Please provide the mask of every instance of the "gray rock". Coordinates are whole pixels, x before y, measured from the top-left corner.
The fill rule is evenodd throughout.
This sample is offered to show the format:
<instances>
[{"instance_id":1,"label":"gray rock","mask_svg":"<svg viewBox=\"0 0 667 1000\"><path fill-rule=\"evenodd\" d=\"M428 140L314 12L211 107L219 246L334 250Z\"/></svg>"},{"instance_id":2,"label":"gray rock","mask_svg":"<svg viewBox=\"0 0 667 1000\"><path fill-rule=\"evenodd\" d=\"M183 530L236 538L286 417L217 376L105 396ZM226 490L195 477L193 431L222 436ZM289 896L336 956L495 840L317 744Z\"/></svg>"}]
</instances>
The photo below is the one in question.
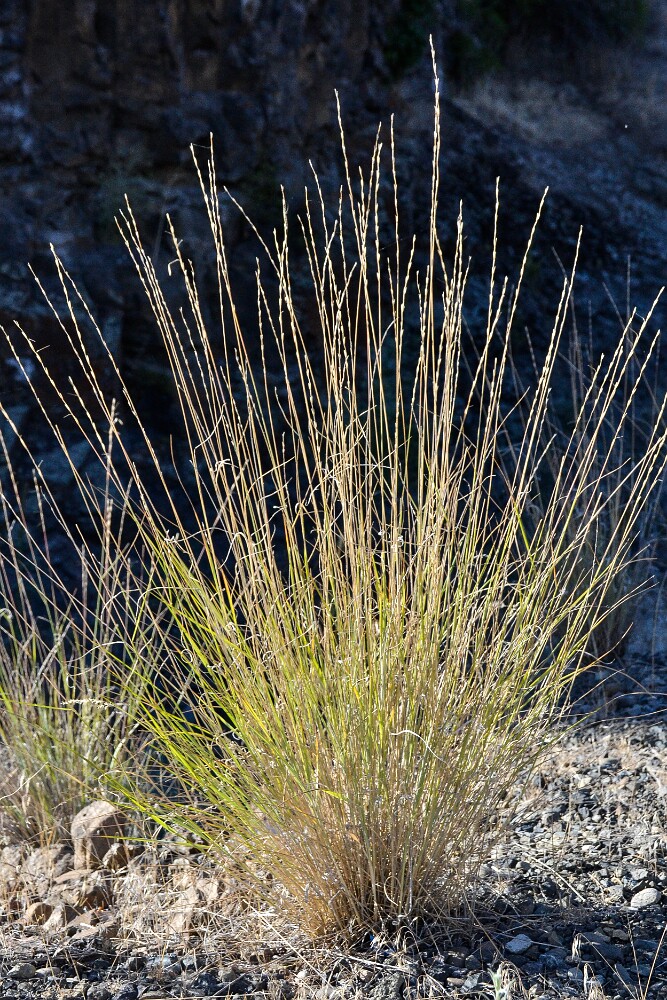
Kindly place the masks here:
<instances>
[{"instance_id":1,"label":"gray rock","mask_svg":"<svg viewBox=\"0 0 667 1000\"><path fill-rule=\"evenodd\" d=\"M525 934L521 933L512 938L505 946L505 951L513 955L520 955L527 951L532 945L532 940Z\"/></svg>"},{"instance_id":2,"label":"gray rock","mask_svg":"<svg viewBox=\"0 0 667 1000\"><path fill-rule=\"evenodd\" d=\"M635 909L640 909L655 905L660 902L662 893L657 889L653 888L645 888L633 895L630 901L630 906Z\"/></svg>"},{"instance_id":3,"label":"gray rock","mask_svg":"<svg viewBox=\"0 0 667 1000\"><path fill-rule=\"evenodd\" d=\"M23 866L21 874L28 879L54 879L72 867L72 855L67 845L61 843L48 847L37 848L30 853Z\"/></svg>"},{"instance_id":4,"label":"gray rock","mask_svg":"<svg viewBox=\"0 0 667 1000\"><path fill-rule=\"evenodd\" d=\"M23 962L15 965L8 970L7 974L7 978L19 981L26 981L35 977L37 971L35 966L29 962Z\"/></svg>"},{"instance_id":5,"label":"gray rock","mask_svg":"<svg viewBox=\"0 0 667 1000\"><path fill-rule=\"evenodd\" d=\"M85 994L86 1000L111 1000L112 996L112 992L108 985L101 983L93 983L88 986Z\"/></svg>"}]
</instances>

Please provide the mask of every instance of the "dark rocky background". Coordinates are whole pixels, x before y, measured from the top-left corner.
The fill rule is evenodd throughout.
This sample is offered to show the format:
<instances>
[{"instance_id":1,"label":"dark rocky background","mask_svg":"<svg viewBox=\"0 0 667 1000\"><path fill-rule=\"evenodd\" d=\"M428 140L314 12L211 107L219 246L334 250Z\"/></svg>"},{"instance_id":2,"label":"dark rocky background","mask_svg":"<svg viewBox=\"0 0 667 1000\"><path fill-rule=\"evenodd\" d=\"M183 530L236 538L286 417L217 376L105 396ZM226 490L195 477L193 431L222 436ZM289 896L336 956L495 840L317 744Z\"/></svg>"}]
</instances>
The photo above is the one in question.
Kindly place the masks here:
<instances>
[{"instance_id":1,"label":"dark rocky background","mask_svg":"<svg viewBox=\"0 0 667 1000\"><path fill-rule=\"evenodd\" d=\"M485 315L496 176L501 178L500 269L514 277L545 185L552 188L527 278L515 347L521 353L526 327L538 346L548 336L561 282L559 259L568 268L580 225L585 226L576 297L583 327L590 317L597 345L604 346L620 329L611 299L625 315L628 260L631 264L631 300L644 312L667 276L667 3L662 0L559 0L522 0L216 0L1 0L0 16L0 321L8 331L17 320L63 378L71 370L62 334L27 267L31 264L50 292L58 292L48 244L53 244L86 296L156 437L168 437L176 418L170 377L141 288L114 224L126 192L163 278L172 255L163 220L169 211L205 284L212 274L206 220L188 145L192 142L204 158L210 132L214 134L219 186L227 185L266 233L280 220L279 185L285 185L291 210L299 212L312 161L326 192L336 192L342 176L334 90L339 90L351 162L365 162L379 123L395 114L405 232L418 228L427 208L432 130L432 72L427 37L432 33L441 73L443 132L443 226L453 234L459 201L464 203L468 251L473 261L466 315L473 328ZM5 344L0 342L0 398L76 518L70 470L44 429L25 380ZM256 240L232 205L226 212L226 235L238 298L253 320ZM5 427L13 461L27 484L29 470L11 431ZM91 458L81 444L74 458L84 469ZM38 384L47 406L56 405L46 385Z\"/></svg>"}]
</instances>

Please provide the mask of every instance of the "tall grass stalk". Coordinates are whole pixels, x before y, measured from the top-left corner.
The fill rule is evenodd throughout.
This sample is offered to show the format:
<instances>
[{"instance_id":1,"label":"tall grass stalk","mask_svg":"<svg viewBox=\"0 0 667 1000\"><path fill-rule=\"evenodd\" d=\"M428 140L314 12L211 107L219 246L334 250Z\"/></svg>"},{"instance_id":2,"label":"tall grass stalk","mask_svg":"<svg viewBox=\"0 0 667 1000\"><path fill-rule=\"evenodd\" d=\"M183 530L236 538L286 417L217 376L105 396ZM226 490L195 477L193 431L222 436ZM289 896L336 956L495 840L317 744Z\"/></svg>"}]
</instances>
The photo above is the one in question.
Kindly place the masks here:
<instances>
[{"instance_id":1,"label":"tall grass stalk","mask_svg":"<svg viewBox=\"0 0 667 1000\"><path fill-rule=\"evenodd\" d=\"M533 501L537 520L543 516L543 500L558 472L562 456L569 450L584 451L592 445L596 469L592 479L600 484L600 492L608 498L599 516L589 525L587 543L577 555L580 565L594 565L619 542L625 546L623 530L627 503L633 491L634 457L645 450L663 419L662 406L654 379L658 359L643 357L642 337L637 335L637 314L628 308L628 317L620 320L621 332L618 387L608 416L597 432L598 442L590 442L591 425L595 427L593 380L597 363L591 332L587 343L579 332L573 310L572 327L566 354L570 385L564 397L568 407L546 413L544 440L553 442L546 452L547 462L540 479L542 484ZM634 625L640 601L649 586L655 547L661 528L660 485L647 500L633 524L633 541L610 582L603 604L604 612L591 632L589 647L591 657L599 659L622 658ZM581 502L575 509L570 529L573 538L581 529L580 521L587 518L587 509Z\"/></svg>"},{"instance_id":2,"label":"tall grass stalk","mask_svg":"<svg viewBox=\"0 0 667 1000\"><path fill-rule=\"evenodd\" d=\"M144 700L144 721L184 794L151 809L205 839L256 894L291 913L307 933L352 933L384 922L400 926L428 913L442 916L459 906L482 860L501 833L500 817L511 794L555 739L554 728L617 574L630 557L637 521L665 464L665 434L654 427L641 454L629 459L624 517L592 559L580 559L615 493L606 488L616 454L602 449L609 419L621 435L629 413L612 408L619 384L650 320L595 370L538 521L526 512L548 453L543 434L550 403L550 386L574 275L565 280L547 355L525 404L529 414L509 467L502 451L509 344L523 267L514 294L492 274L482 350L471 377L466 369L462 316L467 273L460 216L451 261L444 254L438 212L440 125L436 98L429 232L406 246L399 225L393 128L388 153L378 139L367 174L352 175L343 146L346 180L337 205L326 206L317 179L295 238L286 210L272 246L261 241L257 272L257 328L263 366L251 365L251 335L242 329L231 283L213 155L199 177L212 232L219 287L219 329L208 331L191 264L168 221L187 299L178 316L172 313L129 206L118 222L146 291L170 360L182 411L188 515L173 497L168 515L125 451L123 466L134 470L137 525L155 567L147 605L160 610L150 627L162 636L159 648L137 631L132 674ZM56 258L71 315L63 330L80 355L82 376L107 416L119 450L125 447L84 349L80 299L62 263ZM290 255L300 239L309 261L316 322L297 295ZM96 423L61 398L104 461ZM167 499L171 487L147 432L146 441ZM386 214L395 228L386 253ZM140 420L128 392L123 405Z\"/></svg>"}]
</instances>

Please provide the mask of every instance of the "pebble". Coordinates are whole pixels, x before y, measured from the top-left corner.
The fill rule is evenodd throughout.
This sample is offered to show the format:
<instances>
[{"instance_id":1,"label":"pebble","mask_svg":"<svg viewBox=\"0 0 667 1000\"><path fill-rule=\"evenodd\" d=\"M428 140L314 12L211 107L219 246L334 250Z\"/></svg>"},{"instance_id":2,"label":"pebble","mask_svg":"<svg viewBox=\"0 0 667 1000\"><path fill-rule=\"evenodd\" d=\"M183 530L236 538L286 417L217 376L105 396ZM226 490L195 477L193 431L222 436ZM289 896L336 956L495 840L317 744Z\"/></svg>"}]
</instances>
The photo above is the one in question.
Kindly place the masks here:
<instances>
[{"instance_id":1,"label":"pebble","mask_svg":"<svg viewBox=\"0 0 667 1000\"><path fill-rule=\"evenodd\" d=\"M86 1000L112 1000L112 993L110 988L104 983L91 983L85 994Z\"/></svg>"},{"instance_id":2,"label":"pebble","mask_svg":"<svg viewBox=\"0 0 667 1000\"><path fill-rule=\"evenodd\" d=\"M634 909L640 909L657 904L661 898L661 892L654 888L646 888L633 895L630 902L630 906Z\"/></svg>"},{"instance_id":3,"label":"pebble","mask_svg":"<svg viewBox=\"0 0 667 1000\"><path fill-rule=\"evenodd\" d=\"M525 934L521 933L510 940L505 947L506 952L515 955L520 955L527 951L532 945L532 940Z\"/></svg>"}]
</instances>

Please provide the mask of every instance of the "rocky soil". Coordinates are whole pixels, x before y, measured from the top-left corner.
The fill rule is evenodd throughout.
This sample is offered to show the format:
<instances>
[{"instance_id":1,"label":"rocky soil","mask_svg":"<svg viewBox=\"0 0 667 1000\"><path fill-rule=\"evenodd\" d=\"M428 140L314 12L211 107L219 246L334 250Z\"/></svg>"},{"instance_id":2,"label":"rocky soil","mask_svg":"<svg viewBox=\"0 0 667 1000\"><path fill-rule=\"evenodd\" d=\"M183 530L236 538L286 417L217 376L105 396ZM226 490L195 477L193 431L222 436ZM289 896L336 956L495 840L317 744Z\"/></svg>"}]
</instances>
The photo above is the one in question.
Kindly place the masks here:
<instances>
[{"instance_id":1,"label":"rocky soil","mask_svg":"<svg viewBox=\"0 0 667 1000\"><path fill-rule=\"evenodd\" d=\"M493 976L500 977L509 997L584 998L665 997L667 986L667 725L660 715L630 721L613 716L606 707L605 715L566 739L561 749L532 777L505 841L483 866L471 913L465 908L445 927L421 926L383 937L370 935L351 948L309 947L276 914L254 913L243 906L235 886L209 858L165 842L143 847L118 838L120 819L113 807L93 803L74 824L72 843L29 849L23 845L7 846L0 856L0 995L7 1000L39 998L113 1000L233 996L347 998L493 997Z\"/></svg>"}]
</instances>

